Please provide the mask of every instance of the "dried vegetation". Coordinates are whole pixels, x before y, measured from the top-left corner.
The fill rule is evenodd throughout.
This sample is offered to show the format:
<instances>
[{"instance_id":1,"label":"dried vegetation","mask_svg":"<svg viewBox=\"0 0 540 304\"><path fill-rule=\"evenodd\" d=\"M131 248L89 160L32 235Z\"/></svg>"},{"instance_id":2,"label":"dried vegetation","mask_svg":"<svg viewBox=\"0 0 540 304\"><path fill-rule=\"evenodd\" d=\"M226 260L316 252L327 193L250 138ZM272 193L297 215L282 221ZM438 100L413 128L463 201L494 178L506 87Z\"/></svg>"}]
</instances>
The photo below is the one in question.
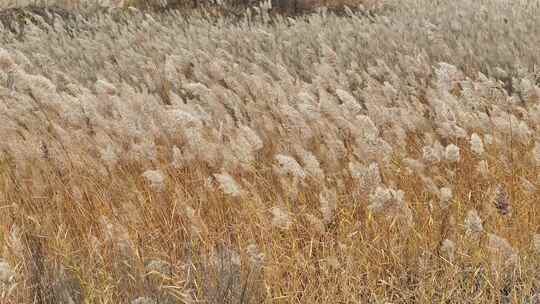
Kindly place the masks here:
<instances>
[{"instance_id":1,"label":"dried vegetation","mask_svg":"<svg viewBox=\"0 0 540 304\"><path fill-rule=\"evenodd\" d=\"M6 303L538 303L540 288L540 93L539 80L540 10L535 1L388 1L369 10L344 10L341 17L324 10L295 18L273 14L268 3L234 17L211 17L203 11L168 10L155 13L132 9L83 15L71 9L61 13L24 17L24 34L2 21L0 40L0 300Z\"/></svg>"}]
</instances>

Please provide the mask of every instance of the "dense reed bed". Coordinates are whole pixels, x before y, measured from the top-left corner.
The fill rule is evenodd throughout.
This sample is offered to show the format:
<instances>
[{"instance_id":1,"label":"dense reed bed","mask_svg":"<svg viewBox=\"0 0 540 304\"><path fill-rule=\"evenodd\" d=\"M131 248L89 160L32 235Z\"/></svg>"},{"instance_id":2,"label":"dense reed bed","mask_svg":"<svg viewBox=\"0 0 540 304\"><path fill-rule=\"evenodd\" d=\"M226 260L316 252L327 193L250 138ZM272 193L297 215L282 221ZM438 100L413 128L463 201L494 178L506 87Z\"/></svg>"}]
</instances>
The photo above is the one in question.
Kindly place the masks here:
<instances>
[{"instance_id":1,"label":"dense reed bed","mask_svg":"<svg viewBox=\"0 0 540 304\"><path fill-rule=\"evenodd\" d=\"M0 30L0 258L1 303L538 303L540 258L540 76L539 72L540 16L537 1L386 1L376 14L349 10L342 17L324 12L293 18L268 14L268 5L236 18L213 18L195 11L189 19L176 10L153 15L133 8L116 15L104 13L78 19L79 27L59 16L51 22L28 23L22 33Z\"/></svg>"}]
</instances>

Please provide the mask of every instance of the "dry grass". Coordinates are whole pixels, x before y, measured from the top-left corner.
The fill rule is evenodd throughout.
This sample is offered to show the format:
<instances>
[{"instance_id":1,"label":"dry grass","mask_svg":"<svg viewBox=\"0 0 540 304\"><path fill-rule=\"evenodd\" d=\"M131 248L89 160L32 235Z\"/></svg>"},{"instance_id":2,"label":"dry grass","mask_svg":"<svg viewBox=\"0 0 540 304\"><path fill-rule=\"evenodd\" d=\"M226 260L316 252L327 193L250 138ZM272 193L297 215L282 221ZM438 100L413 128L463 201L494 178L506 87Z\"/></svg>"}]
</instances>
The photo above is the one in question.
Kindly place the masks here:
<instances>
[{"instance_id":1,"label":"dry grass","mask_svg":"<svg viewBox=\"0 0 540 304\"><path fill-rule=\"evenodd\" d=\"M98 7L136 7L144 9L154 9L161 10L164 8L171 8L184 10L205 7L215 7L240 9L250 7L255 7L264 1L254 0L223 0L219 1L211 0L100 0L18 0L12 0L10 1L0 2L0 8L7 8L31 6L55 6L68 9L94 9ZM272 5L281 12L298 13L308 12L324 6L333 9L339 9L348 6L354 8L363 5L367 7L371 7L380 4L380 1L370 0L271 0Z\"/></svg>"},{"instance_id":2,"label":"dry grass","mask_svg":"<svg viewBox=\"0 0 540 304\"><path fill-rule=\"evenodd\" d=\"M24 35L0 34L0 266L1 303L534 303L538 303L540 283L540 92L537 67L540 21L533 3L471 2L464 0L437 5L428 0L388 3L393 7L381 16L366 16L360 12L344 17L320 14L296 19L243 18L238 22L195 15L188 21L175 12L151 15L133 11L123 17L101 14L84 20L85 26L68 35L61 20L51 26L28 26Z\"/></svg>"}]
</instances>

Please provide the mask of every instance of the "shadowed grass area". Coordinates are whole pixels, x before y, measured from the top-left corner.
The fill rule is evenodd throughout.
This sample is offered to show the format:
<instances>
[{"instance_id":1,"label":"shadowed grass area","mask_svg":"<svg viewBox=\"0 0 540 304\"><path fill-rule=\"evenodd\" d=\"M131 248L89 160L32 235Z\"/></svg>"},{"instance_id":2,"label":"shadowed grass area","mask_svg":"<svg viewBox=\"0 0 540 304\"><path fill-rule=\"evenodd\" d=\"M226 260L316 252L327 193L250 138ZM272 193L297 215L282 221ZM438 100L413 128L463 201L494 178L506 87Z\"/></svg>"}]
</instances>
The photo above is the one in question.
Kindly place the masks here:
<instances>
[{"instance_id":1,"label":"shadowed grass area","mask_svg":"<svg viewBox=\"0 0 540 304\"><path fill-rule=\"evenodd\" d=\"M58 7L49 7L29 6L27 7L10 8L8 9L0 10L0 22L4 29L16 34L20 37L24 34L25 28L31 24L35 26L39 26L44 30L48 30L54 28L56 18L61 19L60 25L64 23L68 25L68 28L74 28L78 25L77 18L77 14L71 11Z\"/></svg>"},{"instance_id":2,"label":"shadowed grass area","mask_svg":"<svg viewBox=\"0 0 540 304\"><path fill-rule=\"evenodd\" d=\"M72 9L58 5L46 6L32 5L0 9L0 23L4 29L16 35L19 39L23 39L26 28L31 25L37 26L46 31L55 30L55 21L60 20L57 24L72 38L78 30L91 28L91 19L102 15L110 17L117 22L128 22L131 14L148 13L156 17L173 12L186 20L197 16L211 19L224 18L234 21L238 21L246 15L246 9L252 9L251 16L260 15L259 6L264 4L260 1L254 1L234 0L217 4L212 1L185 1L171 0L167 1L130 0L127 2L117 3L121 6L87 6L82 10ZM372 15L379 12L382 6L370 5L366 7L362 5L370 2L353 0L311 1L313 0L299 2L274 0L270 9L266 10L269 17L283 16L296 17L312 13L323 7L332 13L343 15L346 6L357 12L361 8L363 12Z\"/></svg>"},{"instance_id":3,"label":"shadowed grass area","mask_svg":"<svg viewBox=\"0 0 540 304\"><path fill-rule=\"evenodd\" d=\"M169 9L190 10L197 9L230 10L239 11L248 8L256 7L267 1L263 0L152 0L107 0L99 1L77 0L66 0L48 1L46 5L40 1L27 0L29 1L22 1L8 2L3 5L0 2L0 9L19 7L53 7L66 9L89 10L98 9L101 7L136 7L143 10L160 11ZM373 7L380 4L381 1L369 0L269 0L274 11L284 14L300 14L314 11L316 8L325 7L336 10L341 10L345 5L354 8L362 5L366 7Z\"/></svg>"}]
</instances>

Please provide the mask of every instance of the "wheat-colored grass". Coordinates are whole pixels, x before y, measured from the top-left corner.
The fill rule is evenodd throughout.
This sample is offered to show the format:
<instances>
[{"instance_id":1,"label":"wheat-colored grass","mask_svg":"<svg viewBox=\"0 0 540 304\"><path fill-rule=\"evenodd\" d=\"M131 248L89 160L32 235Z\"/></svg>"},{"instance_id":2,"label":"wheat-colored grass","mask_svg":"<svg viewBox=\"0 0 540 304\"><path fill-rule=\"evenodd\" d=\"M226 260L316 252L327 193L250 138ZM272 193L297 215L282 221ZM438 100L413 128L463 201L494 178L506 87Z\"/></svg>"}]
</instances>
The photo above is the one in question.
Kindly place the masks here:
<instances>
[{"instance_id":1,"label":"wheat-colored grass","mask_svg":"<svg viewBox=\"0 0 540 304\"><path fill-rule=\"evenodd\" d=\"M60 18L51 24L28 24L21 35L4 30L0 36L0 302L6 303L537 303L539 297L540 211L540 92L538 75L540 24L536 2L471 1L461 0L445 3L417 0L385 2L376 12L353 11L341 17L320 13L295 19L262 14L233 19L212 19L196 13L188 20L179 12L146 13L132 9L117 15L100 14L78 19L82 26L73 28Z\"/></svg>"},{"instance_id":2,"label":"wheat-colored grass","mask_svg":"<svg viewBox=\"0 0 540 304\"><path fill-rule=\"evenodd\" d=\"M95 9L101 7L136 7L145 9L154 8L163 9L164 7L184 10L203 7L207 8L211 7L226 8L238 8L256 7L267 1L260 0L222 0L218 1L214 0L4 0L0 2L0 8L26 7L29 6L52 7L59 7L69 9ZM354 8L362 5L365 7L376 7L382 3L378 0L270 0L270 4L273 4L276 9L281 8L281 13L302 13L308 11L312 11L317 8L326 7L331 9L342 8L346 6Z\"/></svg>"}]
</instances>

